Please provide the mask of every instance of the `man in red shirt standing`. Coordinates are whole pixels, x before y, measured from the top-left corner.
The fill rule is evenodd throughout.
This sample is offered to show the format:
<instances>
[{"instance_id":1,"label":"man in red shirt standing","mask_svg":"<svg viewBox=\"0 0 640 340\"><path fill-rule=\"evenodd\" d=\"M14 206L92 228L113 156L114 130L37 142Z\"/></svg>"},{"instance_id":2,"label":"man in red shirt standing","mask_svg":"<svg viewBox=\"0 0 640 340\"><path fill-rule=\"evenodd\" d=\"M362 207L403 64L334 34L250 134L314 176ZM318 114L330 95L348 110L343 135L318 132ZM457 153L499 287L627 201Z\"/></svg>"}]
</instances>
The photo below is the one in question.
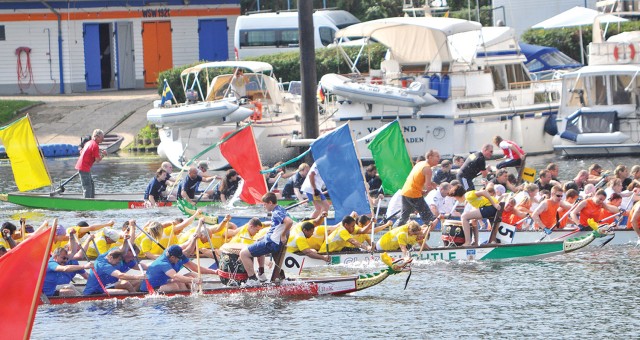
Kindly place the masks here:
<instances>
[{"instance_id":1,"label":"man in red shirt standing","mask_svg":"<svg viewBox=\"0 0 640 340\"><path fill-rule=\"evenodd\" d=\"M95 195L94 184L91 174L91 168L94 162L99 162L106 154L106 150L99 150L99 143L103 141L104 137L104 132L99 129L95 129L92 134L92 140L88 141L81 150L79 158L74 168L78 171L80 177L83 189L84 198L94 198Z\"/></svg>"}]
</instances>

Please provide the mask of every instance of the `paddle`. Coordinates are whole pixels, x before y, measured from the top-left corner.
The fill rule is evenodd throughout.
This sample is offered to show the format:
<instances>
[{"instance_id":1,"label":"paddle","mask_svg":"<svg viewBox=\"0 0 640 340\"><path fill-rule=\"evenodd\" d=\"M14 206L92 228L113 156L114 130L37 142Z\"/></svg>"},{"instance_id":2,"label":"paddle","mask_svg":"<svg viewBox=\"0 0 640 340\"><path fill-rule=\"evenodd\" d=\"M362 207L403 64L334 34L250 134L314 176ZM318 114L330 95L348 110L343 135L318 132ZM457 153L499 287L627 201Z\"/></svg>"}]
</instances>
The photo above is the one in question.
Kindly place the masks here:
<instances>
[{"instance_id":1,"label":"paddle","mask_svg":"<svg viewBox=\"0 0 640 340\"><path fill-rule=\"evenodd\" d=\"M48 195L53 196L60 193L63 193L65 190L64 186L70 182L72 180L78 176L79 176L79 172L76 172L76 173L59 185L59 187L57 188Z\"/></svg>"},{"instance_id":2,"label":"paddle","mask_svg":"<svg viewBox=\"0 0 640 340\"><path fill-rule=\"evenodd\" d=\"M196 201L195 200L194 207L200 202L200 201L204 195L216 181L215 179L210 182L210 183L206 188L200 195Z\"/></svg>"},{"instance_id":3,"label":"paddle","mask_svg":"<svg viewBox=\"0 0 640 340\"><path fill-rule=\"evenodd\" d=\"M155 291L153 287L148 280L148 279L145 272L142 267L140 262L137 259L137 255L134 249L130 239L126 240L138 266L139 271L145 276L144 280L148 291L151 294L155 294Z\"/></svg>"},{"instance_id":4,"label":"paddle","mask_svg":"<svg viewBox=\"0 0 640 340\"><path fill-rule=\"evenodd\" d=\"M105 287L96 271L95 267L91 270L97 280L97 281L101 288L108 297L110 297L110 293L108 291ZM80 249L81 249L85 259L88 263L92 263L89 260L88 256L85 249L80 244ZM73 236L77 244L78 243L79 245L79 242L76 235L74 233ZM97 247L95 244L95 240L92 239L93 243L96 248L96 251L99 255L99 250L98 252Z\"/></svg>"},{"instance_id":5,"label":"paddle","mask_svg":"<svg viewBox=\"0 0 640 340\"><path fill-rule=\"evenodd\" d=\"M553 241L556 241L565 238L569 236L585 230L581 229L583 228L577 227L579 228L571 232L553 239ZM624 212L622 209L621 211L615 214L601 220L597 222L598 224L607 220L621 216ZM597 230L599 228L591 226L593 230Z\"/></svg>"},{"instance_id":6,"label":"paddle","mask_svg":"<svg viewBox=\"0 0 640 340\"><path fill-rule=\"evenodd\" d=\"M377 205L375 214L374 218L371 222L371 253L373 258L373 256L375 245L374 239L375 231L375 220L376 222L379 214L382 199L379 199Z\"/></svg>"},{"instance_id":7,"label":"paddle","mask_svg":"<svg viewBox=\"0 0 640 340\"><path fill-rule=\"evenodd\" d=\"M273 192L273 191L277 185L279 180L280 180L281 176L285 173L284 172L280 172L276 178L273 185L272 186L269 191L269 192Z\"/></svg>"},{"instance_id":8,"label":"paddle","mask_svg":"<svg viewBox=\"0 0 640 340\"><path fill-rule=\"evenodd\" d=\"M200 262L200 252L198 238L196 238L195 241L196 259L196 263L198 268L197 272L198 276L198 285L197 292L202 295L202 278ZM197 227L196 233L201 232L201 228L203 225L203 221L202 218L199 222L198 229Z\"/></svg>"},{"instance_id":9,"label":"paddle","mask_svg":"<svg viewBox=\"0 0 640 340\"><path fill-rule=\"evenodd\" d=\"M212 252L212 255L216 265L216 269L220 268L219 265L219 261L213 245L212 242L208 229L205 227L204 226L206 236Z\"/></svg>"},{"instance_id":10,"label":"paddle","mask_svg":"<svg viewBox=\"0 0 640 340\"><path fill-rule=\"evenodd\" d=\"M581 200L581 198L578 198L570 208L561 218L557 219L556 223L550 228L544 228L543 230L545 234L537 241L535 242L540 242L546 238L547 236L551 234L554 229L558 227L563 219L567 218L567 217L574 209Z\"/></svg>"},{"instance_id":11,"label":"paddle","mask_svg":"<svg viewBox=\"0 0 640 340\"><path fill-rule=\"evenodd\" d=\"M305 199L299 202L288 206L284 208L285 210L289 210L304 204L307 203L308 203L309 200L307 199Z\"/></svg>"}]
</instances>

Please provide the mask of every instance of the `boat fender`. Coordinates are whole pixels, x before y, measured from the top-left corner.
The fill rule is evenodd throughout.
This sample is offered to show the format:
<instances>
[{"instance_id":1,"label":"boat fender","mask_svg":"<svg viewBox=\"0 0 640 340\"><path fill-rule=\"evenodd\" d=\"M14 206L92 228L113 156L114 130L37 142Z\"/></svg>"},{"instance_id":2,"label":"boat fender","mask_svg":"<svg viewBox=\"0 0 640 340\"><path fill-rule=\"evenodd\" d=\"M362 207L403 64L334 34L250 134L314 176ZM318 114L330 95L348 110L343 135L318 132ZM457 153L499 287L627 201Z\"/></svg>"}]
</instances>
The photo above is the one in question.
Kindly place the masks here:
<instances>
[{"instance_id":1,"label":"boat fender","mask_svg":"<svg viewBox=\"0 0 640 340\"><path fill-rule=\"evenodd\" d=\"M556 121L557 117L557 113L553 113L548 116L547 119L544 124L544 132L552 136L554 136L559 133L558 132L557 122Z\"/></svg>"},{"instance_id":2,"label":"boat fender","mask_svg":"<svg viewBox=\"0 0 640 340\"><path fill-rule=\"evenodd\" d=\"M257 121L262 119L262 113L263 107L261 102L259 101L253 101L251 102L254 106L253 113L251 117L252 120Z\"/></svg>"}]
</instances>

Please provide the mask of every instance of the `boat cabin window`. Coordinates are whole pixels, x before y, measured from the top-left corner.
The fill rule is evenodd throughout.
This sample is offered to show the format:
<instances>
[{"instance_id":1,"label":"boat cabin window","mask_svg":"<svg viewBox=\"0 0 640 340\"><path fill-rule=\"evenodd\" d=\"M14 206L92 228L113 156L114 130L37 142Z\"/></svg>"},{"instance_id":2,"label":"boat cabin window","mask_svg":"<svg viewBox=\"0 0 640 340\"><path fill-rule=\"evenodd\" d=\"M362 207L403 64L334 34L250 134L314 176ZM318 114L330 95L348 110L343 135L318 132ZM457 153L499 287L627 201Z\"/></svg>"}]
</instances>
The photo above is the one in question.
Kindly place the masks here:
<instances>
[{"instance_id":1,"label":"boat cabin window","mask_svg":"<svg viewBox=\"0 0 640 340\"><path fill-rule=\"evenodd\" d=\"M531 79L525 68L524 68L522 64L512 64L508 65L500 65L490 66L492 76L494 83L494 87L496 91L506 90L510 88L529 88Z\"/></svg>"},{"instance_id":2,"label":"boat cabin window","mask_svg":"<svg viewBox=\"0 0 640 340\"><path fill-rule=\"evenodd\" d=\"M607 97L606 80L605 76L595 76L597 77L593 77L593 83L595 94L595 105L607 105Z\"/></svg>"},{"instance_id":3,"label":"boat cabin window","mask_svg":"<svg viewBox=\"0 0 640 340\"><path fill-rule=\"evenodd\" d=\"M566 81L567 86L565 88L569 89L566 94L567 98L565 102L567 107L575 107L590 106L589 102L590 96L587 95L587 91L584 77L579 77L576 83L576 78L568 79Z\"/></svg>"},{"instance_id":4,"label":"boat cabin window","mask_svg":"<svg viewBox=\"0 0 640 340\"><path fill-rule=\"evenodd\" d=\"M298 29L256 29L254 30L241 30L239 42L241 48L244 47L297 47L299 43L298 33Z\"/></svg>"},{"instance_id":5,"label":"boat cabin window","mask_svg":"<svg viewBox=\"0 0 640 340\"><path fill-rule=\"evenodd\" d=\"M615 105L628 104L632 104L632 92L627 92L625 89L631 82L633 80L631 76L627 75L610 76L610 82L612 98L612 104ZM633 85L632 88L636 88Z\"/></svg>"}]
</instances>

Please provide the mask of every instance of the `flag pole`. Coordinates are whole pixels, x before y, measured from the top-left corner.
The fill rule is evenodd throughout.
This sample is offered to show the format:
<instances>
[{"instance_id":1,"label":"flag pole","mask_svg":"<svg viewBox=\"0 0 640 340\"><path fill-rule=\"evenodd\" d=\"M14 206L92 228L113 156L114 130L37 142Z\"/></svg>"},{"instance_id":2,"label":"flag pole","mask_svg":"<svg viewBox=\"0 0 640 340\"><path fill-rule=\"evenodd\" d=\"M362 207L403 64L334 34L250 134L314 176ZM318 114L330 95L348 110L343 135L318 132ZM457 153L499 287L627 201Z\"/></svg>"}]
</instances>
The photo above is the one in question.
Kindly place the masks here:
<instances>
[{"instance_id":1,"label":"flag pole","mask_svg":"<svg viewBox=\"0 0 640 340\"><path fill-rule=\"evenodd\" d=\"M28 324L23 337L25 340L29 339L33 325L38 304L37 300L40 296L48 262L57 227L57 218L53 221L53 225L50 229L49 239L47 245L45 252L44 252L39 274L32 300L27 322Z\"/></svg>"}]
</instances>

